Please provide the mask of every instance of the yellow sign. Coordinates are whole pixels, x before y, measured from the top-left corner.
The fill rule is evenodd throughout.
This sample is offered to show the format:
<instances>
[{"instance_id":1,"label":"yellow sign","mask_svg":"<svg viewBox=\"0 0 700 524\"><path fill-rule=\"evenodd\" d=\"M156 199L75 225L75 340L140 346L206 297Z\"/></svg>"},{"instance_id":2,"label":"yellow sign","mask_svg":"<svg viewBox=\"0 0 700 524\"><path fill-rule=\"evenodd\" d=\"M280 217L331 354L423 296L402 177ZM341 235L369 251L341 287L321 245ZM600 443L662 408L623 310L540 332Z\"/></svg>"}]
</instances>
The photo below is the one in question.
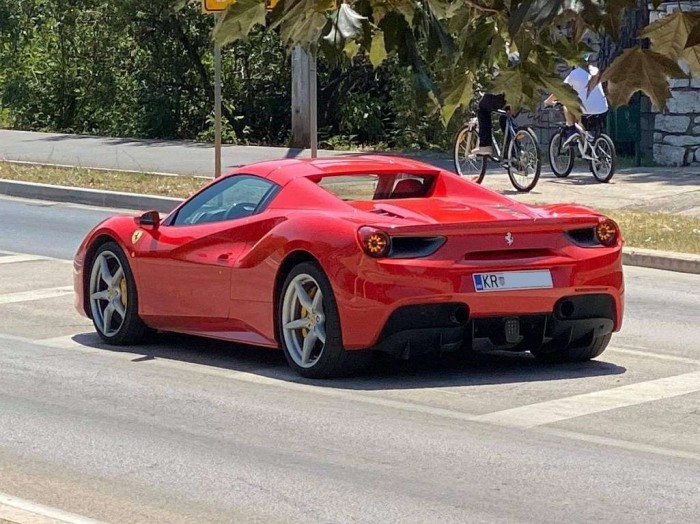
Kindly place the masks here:
<instances>
[{"instance_id":1,"label":"yellow sign","mask_svg":"<svg viewBox=\"0 0 700 524\"><path fill-rule=\"evenodd\" d=\"M202 0L202 9L204 13L219 13L225 10L227 6L236 2L236 0ZM267 9L270 10L274 8L279 1L280 0L267 0Z\"/></svg>"},{"instance_id":2,"label":"yellow sign","mask_svg":"<svg viewBox=\"0 0 700 524\"><path fill-rule=\"evenodd\" d=\"M132 244L136 244L143 234L143 231L141 230L136 230L132 235Z\"/></svg>"},{"instance_id":3,"label":"yellow sign","mask_svg":"<svg viewBox=\"0 0 700 524\"><path fill-rule=\"evenodd\" d=\"M203 13L216 13L221 12L225 10L227 6L235 2L235 0L203 0L202 3Z\"/></svg>"}]
</instances>

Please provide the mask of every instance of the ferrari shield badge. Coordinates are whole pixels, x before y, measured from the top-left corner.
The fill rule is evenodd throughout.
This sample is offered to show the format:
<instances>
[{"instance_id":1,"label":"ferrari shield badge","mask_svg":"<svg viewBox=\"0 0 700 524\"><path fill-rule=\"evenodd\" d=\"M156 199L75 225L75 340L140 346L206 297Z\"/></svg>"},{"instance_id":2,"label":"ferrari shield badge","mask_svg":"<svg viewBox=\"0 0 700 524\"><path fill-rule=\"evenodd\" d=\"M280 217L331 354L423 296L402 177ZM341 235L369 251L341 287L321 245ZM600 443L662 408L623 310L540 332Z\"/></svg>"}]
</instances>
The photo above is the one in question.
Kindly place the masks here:
<instances>
[{"instance_id":1,"label":"ferrari shield badge","mask_svg":"<svg viewBox=\"0 0 700 524\"><path fill-rule=\"evenodd\" d=\"M136 230L132 235L131 241L132 239L132 244L136 244L142 236L143 235L143 231L141 230Z\"/></svg>"},{"instance_id":2,"label":"ferrari shield badge","mask_svg":"<svg viewBox=\"0 0 700 524\"><path fill-rule=\"evenodd\" d=\"M508 232L505 236L505 242L510 246L512 245L514 240L512 235L511 232Z\"/></svg>"}]
</instances>

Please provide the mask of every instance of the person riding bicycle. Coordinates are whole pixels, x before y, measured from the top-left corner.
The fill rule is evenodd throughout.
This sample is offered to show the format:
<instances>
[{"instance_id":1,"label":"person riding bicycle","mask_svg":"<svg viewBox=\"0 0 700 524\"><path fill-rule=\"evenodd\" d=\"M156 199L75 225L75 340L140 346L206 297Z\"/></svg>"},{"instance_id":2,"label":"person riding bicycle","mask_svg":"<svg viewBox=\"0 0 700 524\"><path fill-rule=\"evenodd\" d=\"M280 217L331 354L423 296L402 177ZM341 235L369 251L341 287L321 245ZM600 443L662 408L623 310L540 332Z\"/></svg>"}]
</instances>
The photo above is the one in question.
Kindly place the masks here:
<instances>
[{"instance_id":1,"label":"person riding bicycle","mask_svg":"<svg viewBox=\"0 0 700 524\"><path fill-rule=\"evenodd\" d=\"M471 155L476 155L489 156L493 154L492 129L491 113L497 110L502 109L508 111L510 110L506 103L505 94L484 93L478 105L477 113L477 117L479 128L479 146L471 151ZM508 53L508 67L514 67L519 63L520 59L519 52ZM502 131L505 130L506 117L502 114L499 119L499 123Z\"/></svg>"},{"instance_id":2,"label":"person riding bicycle","mask_svg":"<svg viewBox=\"0 0 700 524\"><path fill-rule=\"evenodd\" d=\"M588 84L591 78L598 73L598 69L590 64L590 55L585 55L584 58L588 65L587 69L580 67L574 68L566 78L564 82L572 87L576 91L581 102L581 107L583 111L583 117L599 116L600 119L607 113L609 108L607 99L601 84L599 82L592 91L588 92ZM561 147L566 147L574 143L579 135L576 125L578 121L575 115L570 112L565 106L563 109L566 122L566 125L562 134L562 140ZM544 102L545 106L552 106L557 103L556 97L552 94Z\"/></svg>"}]
</instances>

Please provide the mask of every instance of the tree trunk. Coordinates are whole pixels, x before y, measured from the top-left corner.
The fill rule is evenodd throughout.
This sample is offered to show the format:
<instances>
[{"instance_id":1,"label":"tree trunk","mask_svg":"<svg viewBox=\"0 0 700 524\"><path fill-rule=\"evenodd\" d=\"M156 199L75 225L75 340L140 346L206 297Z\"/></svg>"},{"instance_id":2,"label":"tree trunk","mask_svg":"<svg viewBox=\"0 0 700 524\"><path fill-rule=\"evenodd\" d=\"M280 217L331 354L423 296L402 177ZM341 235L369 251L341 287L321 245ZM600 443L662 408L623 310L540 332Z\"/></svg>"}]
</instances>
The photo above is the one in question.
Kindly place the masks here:
<instances>
[{"instance_id":1,"label":"tree trunk","mask_svg":"<svg viewBox=\"0 0 700 524\"><path fill-rule=\"evenodd\" d=\"M600 43L600 50L598 54L598 67L602 70L606 69L614 60L618 56L626 49L634 47L640 43L637 36L640 30L649 24L649 15L648 0L637 0L637 7L626 9L623 18L623 22L620 27L619 36L616 42L609 35L604 35ZM642 41L642 47L648 47L648 42Z\"/></svg>"}]
</instances>

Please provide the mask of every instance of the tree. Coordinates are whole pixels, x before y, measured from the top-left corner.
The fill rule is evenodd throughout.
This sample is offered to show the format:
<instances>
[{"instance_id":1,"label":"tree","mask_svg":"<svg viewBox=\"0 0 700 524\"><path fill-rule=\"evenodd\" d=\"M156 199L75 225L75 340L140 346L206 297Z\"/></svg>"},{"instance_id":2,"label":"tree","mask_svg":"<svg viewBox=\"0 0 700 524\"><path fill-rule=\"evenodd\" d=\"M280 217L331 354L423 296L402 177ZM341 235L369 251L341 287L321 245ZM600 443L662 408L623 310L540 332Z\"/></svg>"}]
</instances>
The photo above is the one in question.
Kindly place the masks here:
<instances>
[{"instance_id":1,"label":"tree","mask_svg":"<svg viewBox=\"0 0 700 524\"><path fill-rule=\"evenodd\" d=\"M505 94L512 106L535 108L542 90L553 93L575 113L580 111L575 93L555 72L556 63L580 64L586 47L583 36L590 31L617 41L625 9L637 7L638 0L356 0L350 4L337 0L279 0L270 12L266 12L267 0L238 0L227 8L214 30L214 38L222 45L246 38L253 27L262 26L268 31L278 31L287 49L299 45L332 61L343 55L352 57L361 49L376 67L389 57L396 57L400 63L410 68L416 93L432 100L440 109L445 123L449 122L457 108L469 105L476 85ZM676 61L684 59L693 74L700 75L700 14L679 11L643 29L638 36L650 39L651 49L637 44L616 57L596 80L607 82L609 97L614 106L624 104L640 89L660 108L670 96L667 79L687 77ZM514 51L520 54L520 64L508 68L508 55ZM495 68L501 71L495 78L490 74ZM652 0L657 7L662 0Z\"/></svg>"}]
</instances>

